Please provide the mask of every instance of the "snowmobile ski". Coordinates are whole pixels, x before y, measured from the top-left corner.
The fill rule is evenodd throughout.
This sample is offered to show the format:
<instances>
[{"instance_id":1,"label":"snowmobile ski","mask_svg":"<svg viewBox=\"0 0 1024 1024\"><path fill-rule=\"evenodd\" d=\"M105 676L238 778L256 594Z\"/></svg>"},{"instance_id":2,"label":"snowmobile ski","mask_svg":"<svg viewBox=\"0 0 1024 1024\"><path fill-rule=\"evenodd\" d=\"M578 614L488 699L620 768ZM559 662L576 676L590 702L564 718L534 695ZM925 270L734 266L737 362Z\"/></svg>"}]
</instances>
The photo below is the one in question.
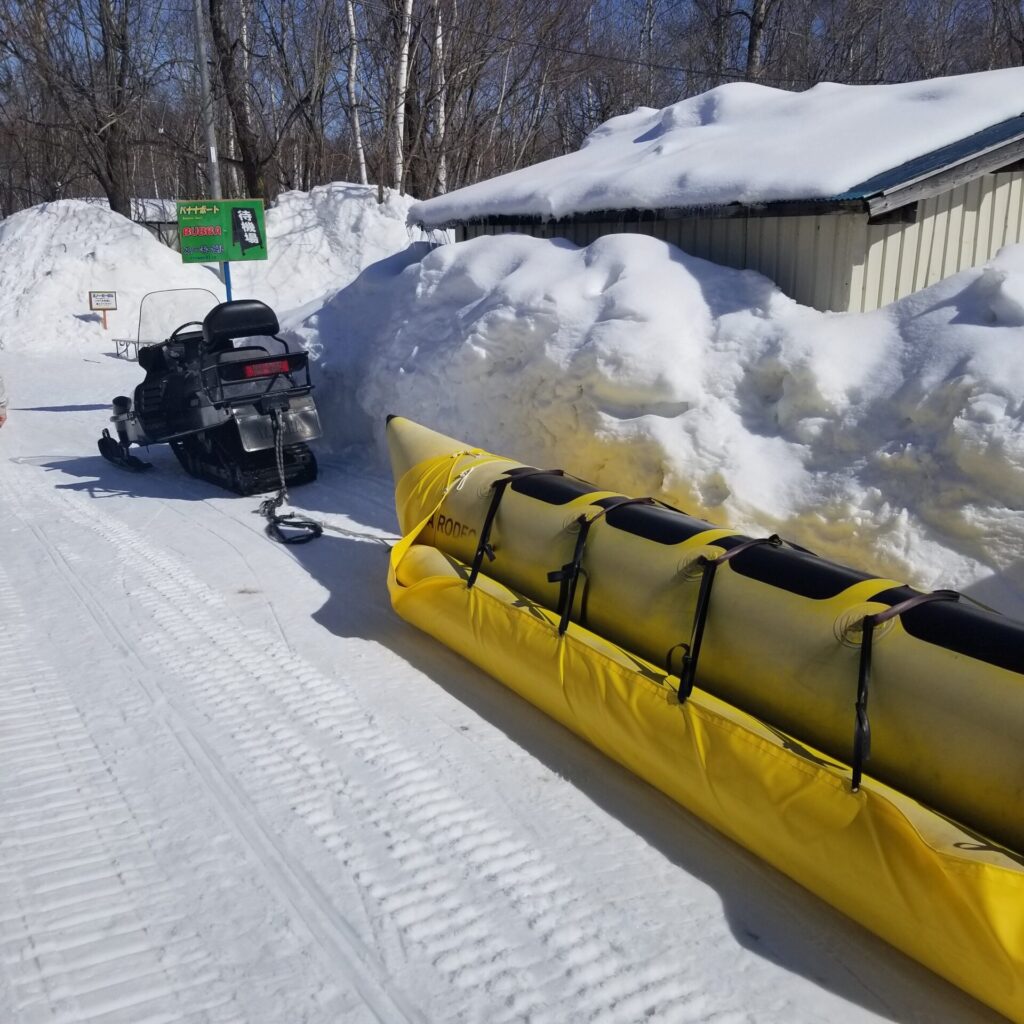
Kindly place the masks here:
<instances>
[{"instance_id":1,"label":"snowmobile ski","mask_svg":"<svg viewBox=\"0 0 1024 1024\"><path fill-rule=\"evenodd\" d=\"M152 468L152 463L146 462L128 452L128 448L110 436L109 430L105 428L98 442L99 451L107 460L121 467L134 472L141 472Z\"/></svg>"}]
</instances>

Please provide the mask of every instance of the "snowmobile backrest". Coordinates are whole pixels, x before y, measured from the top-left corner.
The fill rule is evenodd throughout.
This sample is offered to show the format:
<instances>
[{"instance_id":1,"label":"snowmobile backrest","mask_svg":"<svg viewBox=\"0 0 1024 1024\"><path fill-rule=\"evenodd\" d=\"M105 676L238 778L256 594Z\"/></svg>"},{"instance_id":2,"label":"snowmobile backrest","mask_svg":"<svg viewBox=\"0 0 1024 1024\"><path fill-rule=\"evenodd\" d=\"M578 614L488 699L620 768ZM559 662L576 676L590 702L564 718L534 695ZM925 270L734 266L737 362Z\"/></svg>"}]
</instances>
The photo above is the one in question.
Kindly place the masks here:
<instances>
[{"instance_id":1,"label":"snowmobile backrest","mask_svg":"<svg viewBox=\"0 0 1024 1024\"><path fill-rule=\"evenodd\" d=\"M261 336L274 336L280 331L278 320L272 309L260 301L251 299L221 303L208 312L203 322L203 335L205 347L209 353L231 348L233 339Z\"/></svg>"}]
</instances>

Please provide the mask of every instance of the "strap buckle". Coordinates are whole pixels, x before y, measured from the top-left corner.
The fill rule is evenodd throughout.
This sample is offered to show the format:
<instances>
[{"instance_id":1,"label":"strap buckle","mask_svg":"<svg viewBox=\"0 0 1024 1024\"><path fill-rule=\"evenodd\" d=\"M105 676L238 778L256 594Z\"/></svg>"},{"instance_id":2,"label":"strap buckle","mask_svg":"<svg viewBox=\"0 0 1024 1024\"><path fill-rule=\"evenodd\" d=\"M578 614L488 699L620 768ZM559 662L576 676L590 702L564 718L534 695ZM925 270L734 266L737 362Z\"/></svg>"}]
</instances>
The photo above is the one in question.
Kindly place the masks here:
<instances>
[{"instance_id":1,"label":"strap buckle","mask_svg":"<svg viewBox=\"0 0 1024 1024\"><path fill-rule=\"evenodd\" d=\"M781 546L782 540L774 534L767 537L748 539L738 544L714 559L709 559L703 556L697 562L703 568L692 628L690 644L683 644L684 652L680 674L678 695L680 703L685 702L690 696L694 687L699 657L708 616L711 595L715 577L718 567L751 548L764 545Z\"/></svg>"},{"instance_id":2,"label":"strap buckle","mask_svg":"<svg viewBox=\"0 0 1024 1024\"><path fill-rule=\"evenodd\" d=\"M938 590L933 592L917 594L878 613L865 615L862 621L862 637L859 662L857 694L855 704L855 722L851 771L851 792L859 791L863 774L863 768L871 753L871 731L868 710L869 685L871 675L874 628L921 605L941 601L959 601L961 594L951 590Z\"/></svg>"},{"instance_id":3,"label":"strap buckle","mask_svg":"<svg viewBox=\"0 0 1024 1024\"><path fill-rule=\"evenodd\" d=\"M581 574L585 574L581 564L590 529L593 524L611 511L628 505L645 504L655 504L655 499L649 497L635 498L622 497L618 499L608 499L608 503L591 516L582 513L575 521L580 527L571 561L560 568L548 573L548 581L553 583L558 582L561 586L557 611L560 617L558 632L560 636L566 632L570 620L579 578Z\"/></svg>"},{"instance_id":4,"label":"strap buckle","mask_svg":"<svg viewBox=\"0 0 1024 1024\"><path fill-rule=\"evenodd\" d=\"M564 476L564 469L546 470L527 467L514 467L491 483L492 496L481 531L480 536L467 581L467 588L473 587L479 574L484 556L490 561L494 561L496 556L494 549L490 542L491 531L505 490L514 480L532 476L545 475Z\"/></svg>"}]
</instances>

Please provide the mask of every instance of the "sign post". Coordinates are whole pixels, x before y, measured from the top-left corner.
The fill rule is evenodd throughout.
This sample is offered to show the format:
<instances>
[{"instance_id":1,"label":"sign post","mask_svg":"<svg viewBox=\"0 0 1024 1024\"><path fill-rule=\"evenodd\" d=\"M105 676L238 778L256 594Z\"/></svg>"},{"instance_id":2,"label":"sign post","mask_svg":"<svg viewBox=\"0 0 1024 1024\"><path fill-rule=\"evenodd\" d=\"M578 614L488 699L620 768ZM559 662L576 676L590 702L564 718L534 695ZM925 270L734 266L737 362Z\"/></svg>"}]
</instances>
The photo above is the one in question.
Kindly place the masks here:
<instances>
[{"instance_id":1,"label":"sign post","mask_svg":"<svg viewBox=\"0 0 1024 1024\"><path fill-rule=\"evenodd\" d=\"M100 311L102 314L103 329L108 330L107 313L108 310L117 311L116 291L99 291L91 290L89 293L89 307L90 311Z\"/></svg>"},{"instance_id":2,"label":"sign post","mask_svg":"<svg viewBox=\"0 0 1024 1024\"><path fill-rule=\"evenodd\" d=\"M183 263L203 263L218 262L223 264L227 301L232 299L229 263L233 261L267 260L267 248L263 204L262 200L218 200L178 200L177 205L178 233Z\"/></svg>"}]
</instances>

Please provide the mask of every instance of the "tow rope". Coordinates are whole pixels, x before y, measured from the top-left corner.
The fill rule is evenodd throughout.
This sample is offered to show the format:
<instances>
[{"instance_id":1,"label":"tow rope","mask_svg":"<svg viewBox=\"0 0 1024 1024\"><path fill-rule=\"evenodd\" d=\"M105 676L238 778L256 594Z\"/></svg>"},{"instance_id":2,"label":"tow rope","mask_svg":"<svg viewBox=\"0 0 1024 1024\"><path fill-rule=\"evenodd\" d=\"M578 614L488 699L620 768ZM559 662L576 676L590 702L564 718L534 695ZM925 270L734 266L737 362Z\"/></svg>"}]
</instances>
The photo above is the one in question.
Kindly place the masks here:
<instances>
[{"instance_id":1,"label":"tow rope","mask_svg":"<svg viewBox=\"0 0 1024 1024\"><path fill-rule=\"evenodd\" d=\"M265 499L255 511L267 519L265 531L270 538L280 543L292 545L306 543L322 535L323 525L313 519L291 512L279 514L277 510L289 500L284 468L283 433L280 421L279 410L271 410L271 416L274 434L275 459L279 482L279 490L275 497Z\"/></svg>"}]
</instances>

